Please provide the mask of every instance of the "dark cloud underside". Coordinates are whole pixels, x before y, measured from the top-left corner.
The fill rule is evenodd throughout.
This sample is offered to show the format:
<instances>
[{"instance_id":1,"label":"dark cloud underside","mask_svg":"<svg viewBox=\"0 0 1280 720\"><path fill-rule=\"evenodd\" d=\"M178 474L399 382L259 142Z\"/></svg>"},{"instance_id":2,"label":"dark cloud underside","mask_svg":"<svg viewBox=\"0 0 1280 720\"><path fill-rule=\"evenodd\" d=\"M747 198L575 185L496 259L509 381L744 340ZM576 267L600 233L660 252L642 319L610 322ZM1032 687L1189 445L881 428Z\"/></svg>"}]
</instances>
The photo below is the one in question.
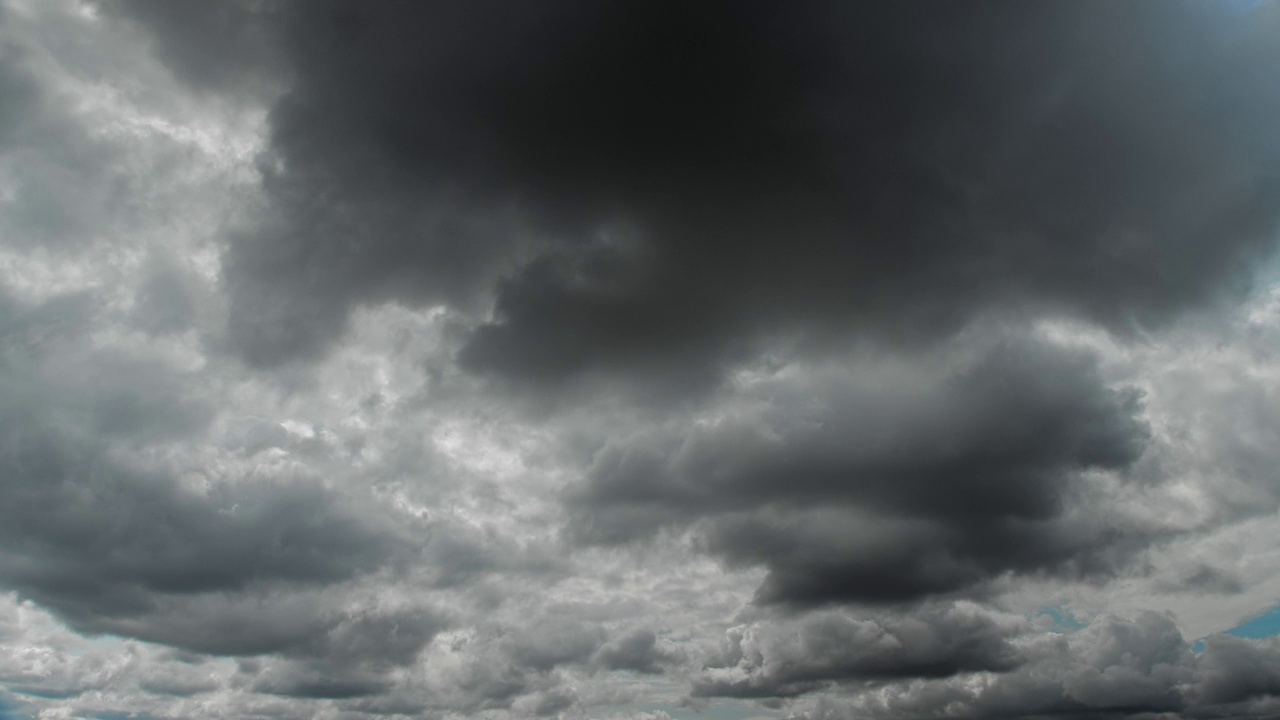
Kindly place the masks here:
<instances>
[{"instance_id":1,"label":"dark cloud underside","mask_svg":"<svg viewBox=\"0 0 1280 720\"><path fill-rule=\"evenodd\" d=\"M1027 661L1010 641L1016 630L979 614L955 608L940 610L932 607L909 620L858 621L839 614L814 615L796 626L783 629L737 628L728 634L717 657L713 658L692 686L694 696L783 697L814 691L835 682L852 681L861 682L915 677L944 678L962 673L982 671L1006 672Z\"/></svg>"},{"instance_id":2,"label":"dark cloud underside","mask_svg":"<svg viewBox=\"0 0 1280 720\"><path fill-rule=\"evenodd\" d=\"M1203 654L1195 655L1169 618L1155 613L1144 613L1132 618L1104 617L1080 634L1027 645L1019 667L976 686L953 682L891 686L847 706L838 701L820 702L813 710L791 715L796 720L814 720L858 716L892 718L999 717L1107 719L1164 717L1191 718L1274 718L1277 709L1274 675L1277 647L1276 640L1251 641L1223 636L1212 640ZM767 647L774 654L786 646Z\"/></svg>"},{"instance_id":3,"label":"dark cloud underside","mask_svg":"<svg viewBox=\"0 0 1280 720\"><path fill-rule=\"evenodd\" d=\"M771 332L874 333L903 342L945 335L986 307L1082 315L1119 330L1156 325L1193 306L1241 291L1247 262L1269 246L1277 205L1277 147L1267 138L1279 110L1274 47L1205 3L977 3L544 3L515 9L504 3L305 3L254 4L257 13L213 26L241 38L243 22L278 39L291 86L272 111L268 185L272 216L234 242L226 264L235 342L247 358L262 364L318 353L340 332L353 305L387 299L473 305L489 291L497 292L496 315L472 334L459 357L473 371L544 383L612 369L697 382ZM167 3L132 3L126 9L167 31L164 50L179 72L206 56L208 42L181 45L171 39L202 25Z\"/></svg>"},{"instance_id":4,"label":"dark cloud underside","mask_svg":"<svg viewBox=\"0 0 1280 720\"><path fill-rule=\"evenodd\" d=\"M320 586L347 579L387 563L404 545L395 528L372 521L309 478L270 476L180 482L173 470L152 467L127 454L130 444L158 443L195 434L208 422L210 409L184 391L181 380L160 367L102 352L90 364L77 360L76 340L94 313L88 297L60 298L30 307L0 296L0 333L8 350L0 360L0 469L6 501L0 504L0 582L60 614L71 626L90 632L116 632L208 651L236 654L279 650L299 641L283 623L264 633L249 617L215 611L202 618L177 618L182 603L209 604L209 598L283 585ZM326 625L295 620L291 626L304 636ZM280 614L258 607L266 617Z\"/></svg>"},{"instance_id":5,"label":"dark cloud underside","mask_svg":"<svg viewBox=\"0 0 1280 720\"><path fill-rule=\"evenodd\" d=\"M1140 456L1147 437L1136 394L1104 386L1091 360L1040 344L996 344L967 365L899 374L811 373L805 381L766 383L750 393L758 401L716 423L617 439L597 453L584 485L572 493L576 535L589 542L618 543L702 519L708 549L735 562L764 565L772 571L759 596L764 600L805 604L841 600L890 601L961 589L1010 571L1086 573L1105 569L1106 561L1094 556L1119 538L1104 526L1086 527L1062 515L1079 500L1080 474L1092 470L1124 470Z\"/></svg>"}]
</instances>

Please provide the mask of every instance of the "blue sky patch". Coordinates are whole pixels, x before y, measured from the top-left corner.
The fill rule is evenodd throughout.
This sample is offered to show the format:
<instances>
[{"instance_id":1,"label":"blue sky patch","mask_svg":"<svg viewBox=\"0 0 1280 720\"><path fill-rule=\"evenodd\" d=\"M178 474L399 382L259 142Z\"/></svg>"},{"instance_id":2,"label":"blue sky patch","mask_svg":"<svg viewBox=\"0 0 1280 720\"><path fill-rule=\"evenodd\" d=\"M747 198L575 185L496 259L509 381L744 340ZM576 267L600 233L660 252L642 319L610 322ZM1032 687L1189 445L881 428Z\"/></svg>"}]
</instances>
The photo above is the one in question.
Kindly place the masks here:
<instances>
[{"instance_id":1,"label":"blue sky patch","mask_svg":"<svg viewBox=\"0 0 1280 720\"><path fill-rule=\"evenodd\" d=\"M24 720L24 718L18 714L17 709L0 697L0 720Z\"/></svg>"},{"instance_id":2,"label":"blue sky patch","mask_svg":"<svg viewBox=\"0 0 1280 720\"><path fill-rule=\"evenodd\" d=\"M1251 639L1260 639L1280 635L1280 604L1235 627L1225 631L1222 634ZM1204 639L1199 639L1193 647L1193 652L1198 653L1203 652L1205 646Z\"/></svg>"},{"instance_id":3,"label":"blue sky patch","mask_svg":"<svg viewBox=\"0 0 1280 720\"><path fill-rule=\"evenodd\" d=\"M1270 637L1280 634L1280 605L1278 605L1230 630L1225 631L1225 634L1241 637L1257 639Z\"/></svg>"},{"instance_id":4,"label":"blue sky patch","mask_svg":"<svg viewBox=\"0 0 1280 720\"><path fill-rule=\"evenodd\" d=\"M1060 632L1074 632L1087 627L1088 623L1081 620L1071 613L1060 606L1056 607L1046 608L1035 613L1035 617L1044 616L1050 617L1054 623L1054 629Z\"/></svg>"}]
</instances>

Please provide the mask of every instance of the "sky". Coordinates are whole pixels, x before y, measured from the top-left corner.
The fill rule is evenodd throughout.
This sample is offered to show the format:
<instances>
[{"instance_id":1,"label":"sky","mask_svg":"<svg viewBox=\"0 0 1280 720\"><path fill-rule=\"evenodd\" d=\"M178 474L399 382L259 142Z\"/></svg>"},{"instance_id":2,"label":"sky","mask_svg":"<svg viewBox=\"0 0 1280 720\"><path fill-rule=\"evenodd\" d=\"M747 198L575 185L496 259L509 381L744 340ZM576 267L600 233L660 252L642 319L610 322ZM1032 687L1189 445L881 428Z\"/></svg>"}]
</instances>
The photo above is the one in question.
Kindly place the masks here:
<instances>
[{"instance_id":1,"label":"sky","mask_svg":"<svg viewBox=\"0 0 1280 720\"><path fill-rule=\"evenodd\" d=\"M1221 0L874 2L487 0L0 0L0 718L40 719L929 720L944 718L1191 719L1280 717L1280 172L1280 3Z\"/></svg>"}]
</instances>

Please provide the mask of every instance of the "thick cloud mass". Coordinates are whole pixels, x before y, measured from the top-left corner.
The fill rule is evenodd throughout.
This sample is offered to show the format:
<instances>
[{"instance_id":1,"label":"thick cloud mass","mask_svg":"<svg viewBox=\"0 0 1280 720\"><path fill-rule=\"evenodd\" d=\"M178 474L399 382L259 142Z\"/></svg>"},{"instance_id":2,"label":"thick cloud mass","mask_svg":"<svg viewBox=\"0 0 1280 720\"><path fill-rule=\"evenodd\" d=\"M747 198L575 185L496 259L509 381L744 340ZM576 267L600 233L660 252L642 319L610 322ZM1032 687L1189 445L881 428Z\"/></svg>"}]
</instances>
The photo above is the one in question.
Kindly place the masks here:
<instances>
[{"instance_id":1,"label":"thick cloud mass","mask_svg":"<svg viewBox=\"0 0 1280 720\"><path fill-rule=\"evenodd\" d=\"M918 677L949 677L963 672L1011 670L1024 662L1019 650L1009 642L1016 631L1016 623L984 616L970 608L955 607L944 610L931 609L910 620L860 621L838 614L814 615L797 628L781 627L766 628L740 627L729 630L720 653L694 682L693 695L705 696L776 697L806 693L833 681Z\"/></svg>"},{"instance_id":2,"label":"thick cloud mass","mask_svg":"<svg viewBox=\"0 0 1280 720\"><path fill-rule=\"evenodd\" d=\"M534 382L556 381L595 370L637 370L697 378L771 333L868 331L897 340L922 340L956 329L977 309L1008 306L1078 314L1117 329L1158 326L1175 313L1241 289L1245 264L1270 246L1278 199L1277 150L1268 133L1280 113L1274 44L1237 26L1227 14L1194 3L880 3L546 3L519 9L484 3L321 3L268 4L251 19L277 34L293 84L272 110L268 188L274 207L271 217L234 243L226 266L235 342L248 359L264 364L318 352L336 337L354 305L392 297L417 303L464 302L497 283L495 315L474 332L460 355L467 368ZM169 33L196 33L206 9L180 20L168 2L125 5ZM186 74L208 53L208 43L163 40L166 55Z\"/></svg>"},{"instance_id":3,"label":"thick cloud mass","mask_svg":"<svg viewBox=\"0 0 1280 720\"><path fill-rule=\"evenodd\" d=\"M170 626L158 616L181 612L174 602L276 583L321 585L348 578L386 562L401 544L394 527L380 527L346 508L308 478L260 477L237 483L202 478L198 484L178 482L179 467L155 468L121 450L119 442L162 442L167 435L191 433L208 421L209 410L199 400L184 398L177 378L166 375L164 368L101 353L88 362L78 357L74 339L91 312L85 298L64 298L30 308L0 298L0 330L9 348L0 364L0 432L5 439L0 458L6 501L0 507L0 580L64 616L72 626L91 632L123 632L197 649L240 654L278 649L294 641L283 628L235 629L236 618L211 616L209 628L187 618ZM154 615L155 623L134 624Z\"/></svg>"},{"instance_id":4,"label":"thick cloud mass","mask_svg":"<svg viewBox=\"0 0 1280 720\"><path fill-rule=\"evenodd\" d=\"M1091 360L1038 345L995 345L961 366L867 369L865 378L841 369L783 372L751 389L717 421L669 425L665 430L617 440L596 454L585 485L570 498L577 511L577 534L590 542L619 542L702 517L710 518L705 540L712 551L737 562L762 564L772 570L759 596L766 601L817 603L833 600L898 600L965 587L1006 572L1052 570L1090 572L1103 560L1093 554L1115 539L1105 526L1081 527L1069 514L1077 500L1081 474L1093 470L1123 470L1138 458L1147 437L1134 391L1106 388Z\"/></svg>"},{"instance_id":5,"label":"thick cloud mass","mask_svg":"<svg viewBox=\"0 0 1280 720\"><path fill-rule=\"evenodd\" d=\"M1280 644L1261 634L1280 595L1280 371L1280 264L1280 4L1245 0L833 1L0 0L0 717L559 720L810 719L1280 717Z\"/></svg>"},{"instance_id":6,"label":"thick cloud mass","mask_svg":"<svg viewBox=\"0 0 1280 720\"><path fill-rule=\"evenodd\" d=\"M1152 717L1218 718L1223 717L1272 717L1276 710L1274 676L1276 641L1251 641L1227 637L1215 638L1203 654L1196 657L1168 618L1153 612L1130 618L1106 617L1078 635L1042 637L1027 643L1019 669L975 683L947 682L890 685L851 703L827 702L793 716L796 720L845 717L906 718L964 717L1101 718ZM1234 665L1239 671L1228 679L1223 672Z\"/></svg>"}]
</instances>

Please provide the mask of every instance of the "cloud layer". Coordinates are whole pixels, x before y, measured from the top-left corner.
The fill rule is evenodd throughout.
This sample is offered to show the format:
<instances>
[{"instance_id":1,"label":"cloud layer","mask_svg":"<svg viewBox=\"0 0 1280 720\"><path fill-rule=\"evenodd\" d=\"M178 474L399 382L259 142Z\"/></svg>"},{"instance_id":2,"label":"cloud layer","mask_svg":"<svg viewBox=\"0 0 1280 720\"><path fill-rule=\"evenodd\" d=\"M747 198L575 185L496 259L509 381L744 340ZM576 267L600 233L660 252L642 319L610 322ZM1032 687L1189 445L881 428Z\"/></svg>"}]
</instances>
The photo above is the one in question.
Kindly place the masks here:
<instances>
[{"instance_id":1,"label":"cloud layer","mask_svg":"<svg viewBox=\"0 0 1280 720\"><path fill-rule=\"evenodd\" d=\"M1278 7L1249 2L679 3L311 1L7 0L0 16L0 718L688 718L706 710L726 718L1266 717L1280 713L1280 645L1220 634L1280 599L1276 468L1280 299L1274 260L1280 204Z\"/></svg>"}]
</instances>

